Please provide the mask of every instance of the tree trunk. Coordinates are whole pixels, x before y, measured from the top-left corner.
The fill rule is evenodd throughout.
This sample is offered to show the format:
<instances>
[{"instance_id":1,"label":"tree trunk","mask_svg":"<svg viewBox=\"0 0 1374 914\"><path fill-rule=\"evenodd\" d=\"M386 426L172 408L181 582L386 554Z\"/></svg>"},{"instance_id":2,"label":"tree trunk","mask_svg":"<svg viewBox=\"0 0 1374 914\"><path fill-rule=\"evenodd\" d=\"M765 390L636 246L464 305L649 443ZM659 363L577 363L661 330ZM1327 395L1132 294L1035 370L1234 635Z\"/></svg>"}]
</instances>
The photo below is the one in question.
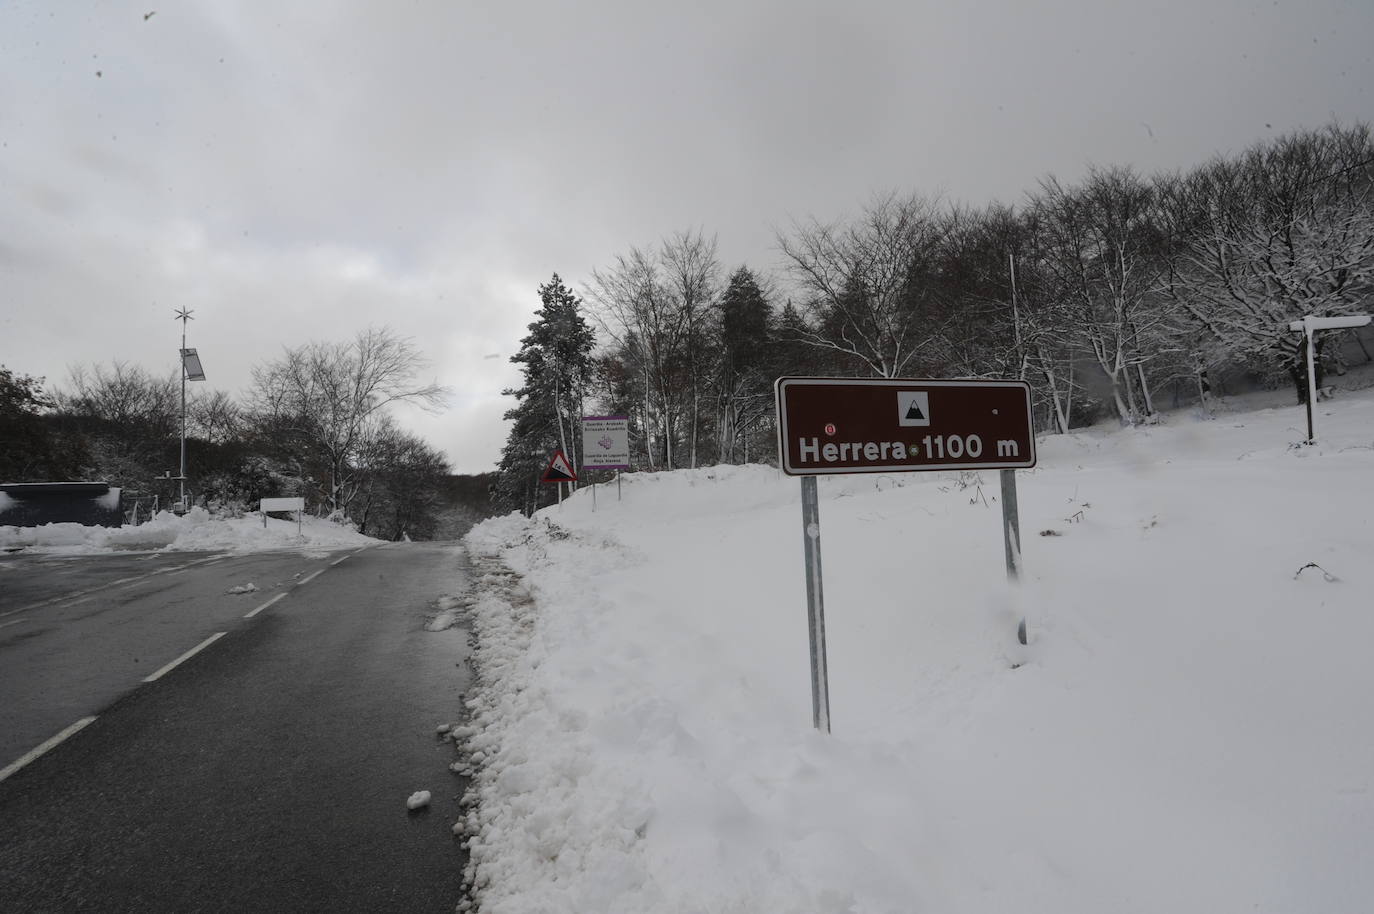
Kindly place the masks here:
<instances>
[{"instance_id":1,"label":"tree trunk","mask_svg":"<svg viewBox=\"0 0 1374 914\"><path fill-rule=\"evenodd\" d=\"M1143 369L1143 363L1137 362L1136 368L1145 409L1146 416L1151 416L1155 415L1155 410L1146 374Z\"/></svg>"}]
</instances>

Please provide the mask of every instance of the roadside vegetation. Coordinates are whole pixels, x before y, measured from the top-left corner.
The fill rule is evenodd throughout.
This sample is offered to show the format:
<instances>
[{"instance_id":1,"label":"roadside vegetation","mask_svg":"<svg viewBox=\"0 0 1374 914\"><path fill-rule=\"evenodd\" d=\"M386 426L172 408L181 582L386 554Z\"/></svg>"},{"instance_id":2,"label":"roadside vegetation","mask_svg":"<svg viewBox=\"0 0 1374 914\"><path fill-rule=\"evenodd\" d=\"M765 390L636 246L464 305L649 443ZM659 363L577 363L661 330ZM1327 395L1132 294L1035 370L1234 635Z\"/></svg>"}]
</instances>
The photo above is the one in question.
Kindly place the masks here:
<instances>
[{"instance_id":1,"label":"roadside vegetation","mask_svg":"<svg viewBox=\"0 0 1374 914\"><path fill-rule=\"evenodd\" d=\"M514 359L524 374L501 467L498 499L503 509L529 512L554 500L553 486L539 486L538 474L557 447L576 463L579 416L592 412L628 416L635 468L657 470L774 459L773 381L783 375L1014 378L1034 386L1038 430L1060 432L1111 416L1124 425L1155 422L1160 409L1202 403L1228 389L1291 386L1300 402L1306 399L1305 355L1287 324L1306 315L1336 316L1374 311L1374 141L1366 124L1333 125L1267 140L1184 171L1145 176L1128 166L1094 167L1076 184L1048 176L1019 203L974 207L917 193L876 195L848 218L799 220L776 233L782 268L778 275L721 263L714 238L695 228L615 256L575 295L557 275L540 291L543 305ZM1348 332L1323 334L1317 341L1317 380L1342 371Z\"/></svg>"}]
</instances>

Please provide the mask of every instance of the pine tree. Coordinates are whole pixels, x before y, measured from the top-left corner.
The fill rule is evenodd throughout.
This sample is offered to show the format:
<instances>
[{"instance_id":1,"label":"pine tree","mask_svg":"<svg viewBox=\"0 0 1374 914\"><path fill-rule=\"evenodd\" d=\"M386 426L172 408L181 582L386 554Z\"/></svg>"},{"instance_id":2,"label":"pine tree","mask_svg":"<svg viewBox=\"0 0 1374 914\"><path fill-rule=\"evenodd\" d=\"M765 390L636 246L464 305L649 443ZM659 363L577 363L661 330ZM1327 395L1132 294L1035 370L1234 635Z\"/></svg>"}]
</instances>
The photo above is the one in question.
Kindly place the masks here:
<instances>
[{"instance_id":1,"label":"pine tree","mask_svg":"<svg viewBox=\"0 0 1374 914\"><path fill-rule=\"evenodd\" d=\"M519 510L528 515L550 499L540 488L539 478L554 450L562 450L572 465L577 466L581 410L593 375L592 352L595 336L582 314L582 304L555 273L549 283L538 288L542 305L521 344L521 349L510 361L522 366L524 381L522 387L504 392L520 401L504 417L513 422L502 456L494 493L501 511Z\"/></svg>"},{"instance_id":2,"label":"pine tree","mask_svg":"<svg viewBox=\"0 0 1374 914\"><path fill-rule=\"evenodd\" d=\"M721 300L721 349L718 384L720 401L719 432L721 461L732 463L758 456L759 447L750 448L751 439L772 410L772 385L775 375L771 349L773 316L771 306L752 272L746 267L740 267L731 277Z\"/></svg>"}]
</instances>

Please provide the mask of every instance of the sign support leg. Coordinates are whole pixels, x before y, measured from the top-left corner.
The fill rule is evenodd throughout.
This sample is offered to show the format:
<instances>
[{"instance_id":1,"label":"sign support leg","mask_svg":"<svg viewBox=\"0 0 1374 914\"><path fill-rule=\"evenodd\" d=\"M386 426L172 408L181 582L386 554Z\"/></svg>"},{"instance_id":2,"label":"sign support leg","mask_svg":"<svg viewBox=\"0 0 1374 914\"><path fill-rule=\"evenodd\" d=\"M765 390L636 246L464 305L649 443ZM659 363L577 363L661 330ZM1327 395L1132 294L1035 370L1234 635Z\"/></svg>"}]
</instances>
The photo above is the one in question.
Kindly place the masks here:
<instances>
[{"instance_id":1,"label":"sign support leg","mask_svg":"<svg viewBox=\"0 0 1374 914\"><path fill-rule=\"evenodd\" d=\"M815 728L827 734L831 732L825 638L817 481L813 475L801 478L801 486L809 634L813 707L813 723Z\"/></svg>"},{"instance_id":2,"label":"sign support leg","mask_svg":"<svg viewBox=\"0 0 1374 914\"><path fill-rule=\"evenodd\" d=\"M1317 387L1315 377L1314 352L1313 338L1314 332L1309 326L1304 332L1304 342L1307 378L1307 418L1308 432L1307 443L1311 445L1315 444L1314 419L1314 413Z\"/></svg>"},{"instance_id":3,"label":"sign support leg","mask_svg":"<svg viewBox=\"0 0 1374 914\"><path fill-rule=\"evenodd\" d=\"M1019 513L1014 469L1000 469L1001 499L1003 517L1005 557L1008 580L1014 584L1019 581L1021 566L1021 549L1019 531ZM1027 626L1026 620L1023 616L1018 627L1018 639L1023 645L1028 643Z\"/></svg>"}]
</instances>

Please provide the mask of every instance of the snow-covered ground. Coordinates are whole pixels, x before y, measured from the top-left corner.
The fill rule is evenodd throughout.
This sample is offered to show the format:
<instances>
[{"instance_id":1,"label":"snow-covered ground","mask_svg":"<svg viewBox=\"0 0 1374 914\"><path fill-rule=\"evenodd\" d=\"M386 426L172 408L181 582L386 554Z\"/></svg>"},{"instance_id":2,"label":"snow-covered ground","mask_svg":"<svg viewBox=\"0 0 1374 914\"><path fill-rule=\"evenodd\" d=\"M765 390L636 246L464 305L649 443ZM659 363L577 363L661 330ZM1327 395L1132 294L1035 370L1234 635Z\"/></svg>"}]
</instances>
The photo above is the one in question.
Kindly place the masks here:
<instances>
[{"instance_id":1,"label":"snow-covered ground","mask_svg":"<svg viewBox=\"0 0 1374 914\"><path fill-rule=\"evenodd\" d=\"M481 580L473 607L480 678L465 735L477 769L470 822L473 875L484 914L556 912L807 912L1040 912L1066 914L1367 911L1374 896L1374 596L1374 391L1321 403L1318 446L1296 447L1306 431L1299 407L1228 413L1207 422L1181 413L1159 427L1042 438L1037 469L1018 473L1026 577L1017 590L1005 581L996 473L829 477L819 482L833 736L812 730L798 481L760 466L626 476L622 502L602 486L594 513L589 490L529 521L514 515L482 523L466 538ZM1028 648L1014 638L1022 612L1031 622Z\"/></svg>"},{"instance_id":2,"label":"snow-covered ground","mask_svg":"<svg viewBox=\"0 0 1374 914\"><path fill-rule=\"evenodd\" d=\"M213 516L201 508L194 508L182 517L164 511L142 525L117 528L94 527L71 523L51 524L35 527L0 526L0 549L30 553L82 554L137 550L249 552L282 549L327 550L350 548L376 543L375 539L358 534L353 527L310 517L303 518L298 532L297 522L269 518L265 527L260 514L235 518Z\"/></svg>"}]
</instances>

